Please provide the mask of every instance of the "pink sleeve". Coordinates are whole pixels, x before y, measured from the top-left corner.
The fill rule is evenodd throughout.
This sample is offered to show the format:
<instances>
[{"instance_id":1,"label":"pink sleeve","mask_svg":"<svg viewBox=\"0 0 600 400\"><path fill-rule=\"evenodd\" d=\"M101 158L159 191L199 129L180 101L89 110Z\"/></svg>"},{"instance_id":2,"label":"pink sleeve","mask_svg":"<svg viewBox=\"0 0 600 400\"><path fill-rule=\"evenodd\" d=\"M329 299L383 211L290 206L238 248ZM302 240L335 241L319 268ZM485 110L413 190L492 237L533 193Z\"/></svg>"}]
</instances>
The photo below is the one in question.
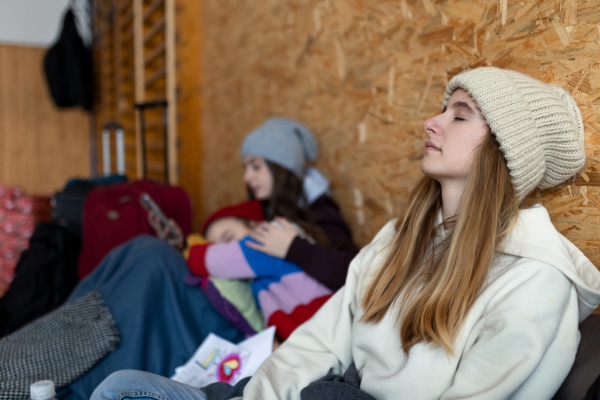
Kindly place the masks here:
<instances>
[{"instance_id":1,"label":"pink sleeve","mask_svg":"<svg viewBox=\"0 0 600 400\"><path fill-rule=\"evenodd\" d=\"M214 243L208 247L206 251L205 260L206 269L210 276L221 278L236 279L249 279L257 277L255 273L249 264L240 246L240 241L232 241L225 243Z\"/></svg>"}]
</instances>

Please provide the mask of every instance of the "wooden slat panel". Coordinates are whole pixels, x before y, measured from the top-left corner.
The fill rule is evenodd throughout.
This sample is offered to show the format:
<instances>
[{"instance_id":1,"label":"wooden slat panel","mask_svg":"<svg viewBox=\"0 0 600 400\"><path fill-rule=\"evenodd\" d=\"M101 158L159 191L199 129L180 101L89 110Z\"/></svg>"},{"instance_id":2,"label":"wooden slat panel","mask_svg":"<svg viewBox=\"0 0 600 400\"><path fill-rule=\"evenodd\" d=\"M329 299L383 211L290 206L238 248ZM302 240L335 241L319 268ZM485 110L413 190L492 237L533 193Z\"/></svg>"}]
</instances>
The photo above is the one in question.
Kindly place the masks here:
<instances>
[{"instance_id":1,"label":"wooden slat panel","mask_svg":"<svg viewBox=\"0 0 600 400\"><path fill-rule=\"evenodd\" d=\"M176 135L168 142L173 144L170 159L174 161L172 182L177 182L177 146L176 94L175 46L175 6L171 0L129 0L126 6L124 0L112 0L120 12L113 19L98 13L99 26L106 26L114 22L112 44L114 50L107 59L113 59L113 70L97 66L102 71L99 85L104 98L100 107L106 115L111 115L125 126L126 136L130 134L131 125L135 124L136 146L128 139L126 158L126 165L132 165L128 158L133 154L132 149L140 150L139 112L130 113L134 103L141 103L151 99L164 100L170 97L169 112L169 135ZM156 163L157 154L164 158L162 151L155 154L159 138L162 144L162 119L158 122L152 110L148 110L146 117L147 145L149 153L148 161ZM141 176L141 153L136 151L137 177ZM102 80L110 77L112 81L109 85ZM170 88L171 95L167 94ZM103 2L96 0L98 4Z\"/></svg>"},{"instance_id":2,"label":"wooden slat panel","mask_svg":"<svg viewBox=\"0 0 600 400\"><path fill-rule=\"evenodd\" d=\"M137 103L145 101L145 96L144 89L145 85L144 78L144 64L143 60L144 54L144 37L143 14L143 0L134 0L134 55L135 65L134 69L135 85L135 100ZM138 144L138 149L136 159L137 178L141 178L143 173L142 168L142 155L139 150L141 147L141 135L140 128L137 121L138 116L136 114L136 140Z\"/></svg>"},{"instance_id":3,"label":"wooden slat panel","mask_svg":"<svg viewBox=\"0 0 600 400\"><path fill-rule=\"evenodd\" d=\"M133 4L133 1L131 0L122 0L119 2L119 6L118 8L121 13L125 12L123 11L125 10L129 11L129 8L131 8Z\"/></svg>"},{"instance_id":4,"label":"wooden slat panel","mask_svg":"<svg viewBox=\"0 0 600 400\"><path fill-rule=\"evenodd\" d=\"M152 85L154 82L166 76L166 68L162 67L154 71L146 77L145 81L145 85L148 86Z\"/></svg>"},{"instance_id":5,"label":"wooden slat panel","mask_svg":"<svg viewBox=\"0 0 600 400\"><path fill-rule=\"evenodd\" d=\"M164 3L164 0L154 0L149 4L145 10L144 15L144 20L147 20L151 15L155 11Z\"/></svg>"},{"instance_id":6,"label":"wooden slat panel","mask_svg":"<svg viewBox=\"0 0 600 400\"><path fill-rule=\"evenodd\" d=\"M128 8L126 12L123 16L123 20L122 25L123 23L123 29L126 29L132 23L133 19L133 3L130 1L131 6Z\"/></svg>"},{"instance_id":7,"label":"wooden slat panel","mask_svg":"<svg viewBox=\"0 0 600 400\"><path fill-rule=\"evenodd\" d=\"M166 43L162 42L161 43L147 53L144 61L147 66L149 64L157 58L162 55L164 55L165 49L165 44Z\"/></svg>"},{"instance_id":8,"label":"wooden slat panel","mask_svg":"<svg viewBox=\"0 0 600 400\"><path fill-rule=\"evenodd\" d=\"M165 26L165 18L166 17L162 16L156 20L144 35L144 42L148 42L152 39L154 35L161 31Z\"/></svg>"},{"instance_id":9,"label":"wooden slat panel","mask_svg":"<svg viewBox=\"0 0 600 400\"><path fill-rule=\"evenodd\" d=\"M0 45L0 130L0 183L20 186L30 192L48 192L60 189L69 177L76 176L89 176L89 118L86 112L79 109L59 110L55 107L47 89L47 85L40 66L47 49Z\"/></svg>"},{"instance_id":10,"label":"wooden slat panel","mask_svg":"<svg viewBox=\"0 0 600 400\"><path fill-rule=\"evenodd\" d=\"M165 17L166 21L165 36L165 41L166 49L165 53L166 59L166 98L169 105L167 118L168 122L168 144L169 182L172 184L177 184L179 180L178 162L177 139L178 135L177 118L176 67L175 12L175 0L165 0Z\"/></svg>"}]
</instances>

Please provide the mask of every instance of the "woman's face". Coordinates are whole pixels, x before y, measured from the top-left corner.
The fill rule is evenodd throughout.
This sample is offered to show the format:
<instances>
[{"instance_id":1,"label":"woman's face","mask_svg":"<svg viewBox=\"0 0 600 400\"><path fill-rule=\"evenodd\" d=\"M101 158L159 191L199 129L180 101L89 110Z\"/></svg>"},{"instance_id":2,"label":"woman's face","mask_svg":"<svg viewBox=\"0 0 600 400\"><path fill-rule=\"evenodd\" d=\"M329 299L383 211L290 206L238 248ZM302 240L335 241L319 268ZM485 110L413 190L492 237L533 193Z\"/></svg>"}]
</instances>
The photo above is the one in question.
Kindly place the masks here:
<instances>
[{"instance_id":1,"label":"woman's face","mask_svg":"<svg viewBox=\"0 0 600 400\"><path fill-rule=\"evenodd\" d=\"M274 181L273 176L264 159L260 157L251 155L247 155L243 157L242 161L244 168L243 180L252 192L254 196L257 200L265 200L270 198L272 194Z\"/></svg>"},{"instance_id":2,"label":"woman's face","mask_svg":"<svg viewBox=\"0 0 600 400\"><path fill-rule=\"evenodd\" d=\"M425 145L424 156L420 165L421 171L426 175L442 183L450 181L455 181L466 185L470 167L476 150L489 131L489 127L476 104L468 93L462 89L457 89L452 95L442 113L424 122L424 128L428 136L428 140Z\"/></svg>"}]
</instances>

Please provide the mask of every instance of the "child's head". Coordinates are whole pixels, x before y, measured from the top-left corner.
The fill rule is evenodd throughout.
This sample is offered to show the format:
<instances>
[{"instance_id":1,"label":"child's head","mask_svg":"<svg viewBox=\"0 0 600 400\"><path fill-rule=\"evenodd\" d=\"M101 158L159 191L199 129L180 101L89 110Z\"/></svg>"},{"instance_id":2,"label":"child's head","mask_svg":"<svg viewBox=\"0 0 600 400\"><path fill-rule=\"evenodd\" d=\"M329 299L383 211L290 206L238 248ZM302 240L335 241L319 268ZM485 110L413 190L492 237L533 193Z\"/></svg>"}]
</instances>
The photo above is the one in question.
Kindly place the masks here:
<instances>
[{"instance_id":1,"label":"child's head","mask_svg":"<svg viewBox=\"0 0 600 400\"><path fill-rule=\"evenodd\" d=\"M258 222L235 217L222 217L211 222L207 227L205 231L205 238L211 242L228 242L234 240L239 240L250 234L253 227L253 225Z\"/></svg>"},{"instance_id":2,"label":"child's head","mask_svg":"<svg viewBox=\"0 0 600 400\"><path fill-rule=\"evenodd\" d=\"M220 209L209 216L202 227L202 233L207 240L215 242L238 240L249 234L255 223L263 220L263 209L261 204L258 200L253 200Z\"/></svg>"}]
</instances>

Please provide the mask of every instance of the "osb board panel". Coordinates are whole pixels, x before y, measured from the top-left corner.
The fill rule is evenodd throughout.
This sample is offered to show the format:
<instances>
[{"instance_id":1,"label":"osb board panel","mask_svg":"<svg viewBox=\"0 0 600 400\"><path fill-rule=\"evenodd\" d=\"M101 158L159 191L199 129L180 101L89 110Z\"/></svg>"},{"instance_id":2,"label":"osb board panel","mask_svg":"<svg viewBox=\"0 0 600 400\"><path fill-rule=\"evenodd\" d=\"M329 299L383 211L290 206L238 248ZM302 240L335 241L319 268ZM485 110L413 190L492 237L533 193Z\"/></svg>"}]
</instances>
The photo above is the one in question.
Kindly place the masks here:
<instances>
[{"instance_id":1,"label":"osb board panel","mask_svg":"<svg viewBox=\"0 0 600 400\"><path fill-rule=\"evenodd\" d=\"M600 172L600 59L600 3L596 0L509 0L444 0L264 0L249 2L229 0L203 0L204 48L202 131L202 162L204 197L203 215L223 205L242 200L245 195L238 153L244 135L268 116L287 116L302 121L314 131L321 150L317 165L332 182L333 193L353 231L358 244L365 245L390 217L403 211L411 188L420 176L419 163L426 138L422 126L426 119L440 112L444 87L452 76L466 68L489 65L521 71L541 80L562 86L574 94L584 114L589 159L585 171L591 175ZM539 193L534 200L547 207L558 229L577 245L599 267L600 260L600 188L578 180L579 190L574 187Z\"/></svg>"},{"instance_id":2,"label":"osb board panel","mask_svg":"<svg viewBox=\"0 0 600 400\"><path fill-rule=\"evenodd\" d=\"M200 135L201 83L201 76L198 72L201 67L202 55L201 51L202 39L200 2L196 0L176 0L176 19L177 41L176 46L177 68L177 91L178 137L179 184L187 190L192 200L194 213L194 229L199 230L201 225L202 195L200 164L201 139Z\"/></svg>"},{"instance_id":3,"label":"osb board panel","mask_svg":"<svg viewBox=\"0 0 600 400\"><path fill-rule=\"evenodd\" d=\"M81 109L58 110L54 104L50 96L42 68L42 64L46 49L5 45L0 46L0 183L19 186L32 193L45 193L60 189L71 176L89 176L90 170L89 115Z\"/></svg>"}]
</instances>

